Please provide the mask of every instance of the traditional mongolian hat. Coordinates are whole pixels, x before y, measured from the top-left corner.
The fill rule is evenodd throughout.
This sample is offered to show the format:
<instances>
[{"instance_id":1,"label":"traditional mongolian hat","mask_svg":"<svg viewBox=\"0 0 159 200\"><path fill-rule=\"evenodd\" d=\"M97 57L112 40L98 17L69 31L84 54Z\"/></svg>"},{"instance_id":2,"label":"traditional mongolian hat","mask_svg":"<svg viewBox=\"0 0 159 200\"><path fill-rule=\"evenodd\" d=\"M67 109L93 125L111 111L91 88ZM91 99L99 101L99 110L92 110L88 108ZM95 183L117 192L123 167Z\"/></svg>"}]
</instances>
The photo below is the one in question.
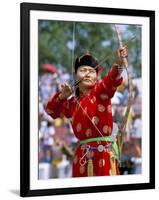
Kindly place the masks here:
<instances>
[{"instance_id":1,"label":"traditional mongolian hat","mask_svg":"<svg viewBox=\"0 0 159 200\"><path fill-rule=\"evenodd\" d=\"M96 58L92 56L91 55L89 51L88 51L82 56L77 58L75 62L75 67L74 65L75 69L75 73L76 73L78 68L81 66L89 66L93 68L95 68L95 69L98 74L98 62Z\"/></svg>"}]
</instances>

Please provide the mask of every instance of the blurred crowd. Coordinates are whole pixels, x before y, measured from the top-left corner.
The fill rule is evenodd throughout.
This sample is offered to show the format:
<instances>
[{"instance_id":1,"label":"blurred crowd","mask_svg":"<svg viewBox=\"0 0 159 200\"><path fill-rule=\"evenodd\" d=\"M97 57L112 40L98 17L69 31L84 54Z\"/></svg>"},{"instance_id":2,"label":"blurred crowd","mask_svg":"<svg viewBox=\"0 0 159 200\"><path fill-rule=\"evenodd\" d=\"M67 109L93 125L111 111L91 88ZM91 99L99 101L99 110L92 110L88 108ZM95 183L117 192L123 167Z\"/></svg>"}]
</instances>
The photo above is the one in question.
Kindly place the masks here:
<instances>
[{"instance_id":1,"label":"blurred crowd","mask_svg":"<svg viewBox=\"0 0 159 200\"><path fill-rule=\"evenodd\" d=\"M49 98L58 91L59 91L61 83L65 82L72 83L72 76L66 70L62 68L58 68L58 70L51 71L46 69L39 76L39 159L39 179L58 178L62 178L71 177L72 156L77 144L77 140L73 133L70 123L69 119L63 118L58 118L54 120L46 113L44 108ZM125 133L123 146L121 155L121 159L120 174L137 174L141 173L142 164L141 161L141 142L142 132L141 109L142 105L141 104L141 79L133 79L133 87L134 99L128 119ZM122 120L127 102L128 96L128 91L127 84L123 82L123 83L119 88L112 100L112 105L113 117L114 123L113 134L116 135L119 126Z\"/></svg>"}]
</instances>

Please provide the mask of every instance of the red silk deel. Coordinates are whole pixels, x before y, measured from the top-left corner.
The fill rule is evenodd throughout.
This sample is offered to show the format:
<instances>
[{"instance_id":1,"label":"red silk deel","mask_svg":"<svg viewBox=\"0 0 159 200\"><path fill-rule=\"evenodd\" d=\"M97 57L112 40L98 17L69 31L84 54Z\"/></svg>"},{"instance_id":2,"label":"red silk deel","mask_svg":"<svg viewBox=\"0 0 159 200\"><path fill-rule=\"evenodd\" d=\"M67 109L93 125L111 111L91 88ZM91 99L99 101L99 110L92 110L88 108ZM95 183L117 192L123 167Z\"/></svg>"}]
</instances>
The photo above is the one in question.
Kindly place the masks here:
<instances>
[{"instance_id":1,"label":"red silk deel","mask_svg":"<svg viewBox=\"0 0 159 200\"><path fill-rule=\"evenodd\" d=\"M105 77L92 88L86 96L81 93L78 99L78 103L74 96L70 98L63 100L59 100L59 93L55 94L48 102L46 108L46 112L54 119L59 117L64 116L68 118L72 118L71 122L74 133L78 140L84 140L90 138L100 137L105 136L110 136L112 132L113 124L112 117L111 100L117 88L122 82L122 77L116 80L115 77L118 76L118 68L113 68ZM75 152L72 171L73 177L80 177L88 175L87 167L89 158L93 160L93 176L99 176L112 175L112 171L110 159L110 150L112 153L112 149L104 149L102 152L98 150L98 145L106 146L110 143L106 141L94 141L86 144L78 145L78 146ZM118 161L119 160L115 159L116 174L119 174L118 167ZM88 145L89 145L93 148L88 151Z\"/></svg>"}]
</instances>

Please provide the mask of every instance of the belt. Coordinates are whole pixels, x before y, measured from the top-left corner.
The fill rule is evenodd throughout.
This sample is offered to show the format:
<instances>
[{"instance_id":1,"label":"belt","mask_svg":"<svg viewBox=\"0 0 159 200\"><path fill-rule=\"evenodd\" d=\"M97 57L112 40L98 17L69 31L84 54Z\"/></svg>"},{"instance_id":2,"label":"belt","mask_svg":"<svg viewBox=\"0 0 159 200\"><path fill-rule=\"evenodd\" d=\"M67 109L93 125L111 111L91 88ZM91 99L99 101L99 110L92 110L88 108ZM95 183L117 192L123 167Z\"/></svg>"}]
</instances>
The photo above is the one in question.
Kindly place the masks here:
<instances>
[{"instance_id":1,"label":"belt","mask_svg":"<svg viewBox=\"0 0 159 200\"><path fill-rule=\"evenodd\" d=\"M109 144L103 145L101 145L101 144L96 147L95 146L87 145L87 148L90 150L97 150L98 152L102 152L106 150L107 151L111 151L112 149L112 145L110 142Z\"/></svg>"},{"instance_id":2,"label":"belt","mask_svg":"<svg viewBox=\"0 0 159 200\"><path fill-rule=\"evenodd\" d=\"M78 141L78 144L86 144L90 142L105 141L110 142L112 146L112 148L118 160L119 160L120 154L119 149L116 142L115 142L111 136L103 136L105 137L100 137L90 138L83 140ZM101 152L107 147L107 145L103 146L105 145L98 145L98 147L91 147L90 145L90 147L93 151L93 149L97 149L100 153Z\"/></svg>"}]
</instances>

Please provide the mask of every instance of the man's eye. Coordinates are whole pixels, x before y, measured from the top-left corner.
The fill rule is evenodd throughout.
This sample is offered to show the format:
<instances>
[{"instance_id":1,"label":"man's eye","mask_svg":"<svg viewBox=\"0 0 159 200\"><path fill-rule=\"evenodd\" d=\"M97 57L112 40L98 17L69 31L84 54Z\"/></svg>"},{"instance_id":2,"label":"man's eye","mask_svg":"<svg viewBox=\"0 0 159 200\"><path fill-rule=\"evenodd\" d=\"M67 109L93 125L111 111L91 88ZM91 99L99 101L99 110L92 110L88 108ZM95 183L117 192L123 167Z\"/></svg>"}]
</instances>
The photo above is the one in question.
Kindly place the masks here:
<instances>
[{"instance_id":1,"label":"man's eye","mask_svg":"<svg viewBox=\"0 0 159 200\"><path fill-rule=\"evenodd\" d=\"M81 72L85 72L86 70L85 69L81 69Z\"/></svg>"}]
</instances>

